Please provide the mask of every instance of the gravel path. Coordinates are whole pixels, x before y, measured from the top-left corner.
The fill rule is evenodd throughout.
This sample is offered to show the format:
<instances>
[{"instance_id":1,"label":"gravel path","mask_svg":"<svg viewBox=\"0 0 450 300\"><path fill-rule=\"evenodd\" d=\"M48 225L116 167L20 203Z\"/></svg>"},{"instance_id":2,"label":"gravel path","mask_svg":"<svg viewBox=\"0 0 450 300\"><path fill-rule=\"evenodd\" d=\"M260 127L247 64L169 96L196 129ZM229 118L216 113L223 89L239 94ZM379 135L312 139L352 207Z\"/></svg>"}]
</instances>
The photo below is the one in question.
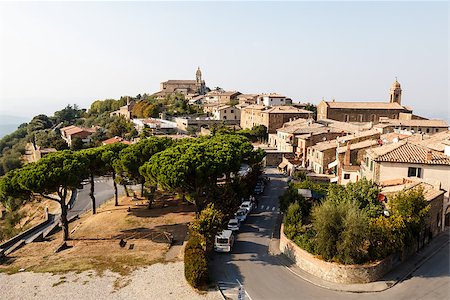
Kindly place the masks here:
<instances>
[{"instance_id":1,"label":"gravel path","mask_svg":"<svg viewBox=\"0 0 450 300\"><path fill-rule=\"evenodd\" d=\"M78 274L71 273L56 275L26 272L10 275L0 274L0 299L49 299L49 297L67 299L190 299L217 300L221 299L220 293L214 290L200 295L190 287L184 279L183 262L175 262L164 264L159 263L145 268L140 268L127 277L121 277L115 273L107 272L102 276L98 276L92 271L83 272Z\"/></svg>"}]
</instances>

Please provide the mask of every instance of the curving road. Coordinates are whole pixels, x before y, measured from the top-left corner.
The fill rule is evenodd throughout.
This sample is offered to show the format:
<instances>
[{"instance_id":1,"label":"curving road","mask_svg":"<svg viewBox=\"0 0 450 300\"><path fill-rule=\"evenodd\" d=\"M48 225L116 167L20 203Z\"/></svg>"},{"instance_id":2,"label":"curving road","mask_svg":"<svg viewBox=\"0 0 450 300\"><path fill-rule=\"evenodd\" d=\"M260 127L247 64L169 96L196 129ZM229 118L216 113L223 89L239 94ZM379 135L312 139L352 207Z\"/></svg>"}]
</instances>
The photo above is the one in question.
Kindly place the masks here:
<instances>
[{"instance_id":1,"label":"curving road","mask_svg":"<svg viewBox=\"0 0 450 300\"><path fill-rule=\"evenodd\" d=\"M213 255L211 266L211 274L226 296L237 300L238 281L243 285L246 295L246 299L359 299L415 299L449 299L450 291L449 250L448 244L417 270L413 273L412 277L383 292L359 294L333 291L316 286L300 278L284 265L290 264L282 255L274 256L268 254L268 247L276 220L279 214L278 203L278 196L282 194L286 188L286 178L278 173L275 168L266 169L266 174L270 176L271 180L259 202L259 206L249 217L239 232L232 254L225 254L217 253Z\"/></svg>"}]
</instances>

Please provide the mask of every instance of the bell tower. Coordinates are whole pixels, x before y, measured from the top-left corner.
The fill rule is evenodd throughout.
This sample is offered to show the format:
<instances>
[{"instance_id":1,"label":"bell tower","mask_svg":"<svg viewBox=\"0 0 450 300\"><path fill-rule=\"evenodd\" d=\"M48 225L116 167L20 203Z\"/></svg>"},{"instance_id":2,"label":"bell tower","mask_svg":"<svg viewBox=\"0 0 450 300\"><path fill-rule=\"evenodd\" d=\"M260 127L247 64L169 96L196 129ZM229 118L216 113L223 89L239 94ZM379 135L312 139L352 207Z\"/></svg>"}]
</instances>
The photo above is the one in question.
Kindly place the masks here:
<instances>
[{"instance_id":1,"label":"bell tower","mask_svg":"<svg viewBox=\"0 0 450 300\"><path fill-rule=\"evenodd\" d=\"M205 86L205 82L206 81L202 80L202 73L200 69L200 67L199 66L196 72L196 82L197 92L200 94L205 94L206 92Z\"/></svg>"},{"instance_id":2,"label":"bell tower","mask_svg":"<svg viewBox=\"0 0 450 300\"><path fill-rule=\"evenodd\" d=\"M200 68L199 66L196 72L196 81L197 85L201 85L202 81L202 73L200 69Z\"/></svg>"},{"instance_id":3,"label":"bell tower","mask_svg":"<svg viewBox=\"0 0 450 300\"><path fill-rule=\"evenodd\" d=\"M396 103L401 104L401 97L402 91L400 83L396 80L398 79L396 78L390 89L390 103Z\"/></svg>"}]
</instances>

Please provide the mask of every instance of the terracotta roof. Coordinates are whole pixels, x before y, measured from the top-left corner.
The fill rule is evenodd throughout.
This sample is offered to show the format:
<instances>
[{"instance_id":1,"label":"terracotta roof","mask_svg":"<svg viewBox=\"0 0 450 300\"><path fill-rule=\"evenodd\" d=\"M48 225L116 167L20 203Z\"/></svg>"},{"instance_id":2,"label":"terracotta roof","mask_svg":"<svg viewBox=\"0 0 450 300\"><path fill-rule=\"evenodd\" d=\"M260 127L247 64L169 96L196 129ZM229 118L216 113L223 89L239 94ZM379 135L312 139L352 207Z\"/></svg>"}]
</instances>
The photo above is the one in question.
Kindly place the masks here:
<instances>
[{"instance_id":1,"label":"terracotta roof","mask_svg":"<svg viewBox=\"0 0 450 300\"><path fill-rule=\"evenodd\" d=\"M331 141L321 142L311 147L310 148L317 151L322 151L331 149L339 147L335 139Z\"/></svg>"},{"instance_id":2,"label":"terracotta roof","mask_svg":"<svg viewBox=\"0 0 450 300\"><path fill-rule=\"evenodd\" d=\"M339 137L336 139L340 142L344 142L350 141L357 138L365 137L369 137L374 136L372 137L379 139L377 138L381 135L380 134L377 130L373 129L369 130L368 130L355 133L340 137Z\"/></svg>"},{"instance_id":3,"label":"terracotta roof","mask_svg":"<svg viewBox=\"0 0 450 300\"><path fill-rule=\"evenodd\" d=\"M75 126L71 127L73 128L69 128L65 130L61 129L61 130L65 132L66 135L71 135L83 132L94 133L96 130L92 128L83 128Z\"/></svg>"},{"instance_id":4,"label":"terracotta roof","mask_svg":"<svg viewBox=\"0 0 450 300\"><path fill-rule=\"evenodd\" d=\"M113 144L119 142L124 143L122 144L126 144L128 145L132 143L128 141L127 141L120 137L116 136L115 137L102 141L103 146L104 145Z\"/></svg>"},{"instance_id":5,"label":"terracotta roof","mask_svg":"<svg viewBox=\"0 0 450 300\"><path fill-rule=\"evenodd\" d=\"M390 109L403 110L407 110L406 108L399 104L394 102L393 103L385 102L341 102L327 101L323 101L331 108L339 108L360 109Z\"/></svg>"},{"instance_id":6,"label":"terracotta roof","mask_svg":"<svg viewBox=\"0 0 450 300\"><path fill-rule=\"evenodd\" d=\"M409 163L441 165L450 165L450 157L443 154L443 153L426 148L426 147L402 141L397 143L387 145L367 150L367 153L373 157L375 161L380 162ZM428 152L431 152L431 160L427 159Z\"/></svg>"},{"instance_id":7,"label":"terracotta roof","mask_svg":"<svg viewBox=\"0 0 450 300\"><path fill-rule=\"evenodd\" d=\"M350 150L354 150L368 148L374 146L378 144L378 141L376 140L364 140L366 141L358 142L359 143L350 144ZM338 148L338 153L345 153L347 149L347 147L346 145Z\"/></svg>"},{"instance_id":8,"label":"terracotta roof","mask_svg":"<svg viewBox=\"0 0 450 300\"><path fill-rule=\"evenodd\" d=\"M430 135L423 135L423 139L420 141L415 142L416 144L421 145L436 151L443 152L444 152L446 143L448 146L448 142L450 139L450 132L449 130L441 132Z\"/></svg>"},{"instance_id":9,"label":"terracotta roof","mask_svg":"<svg viewBox=\"0 0 450 300\"><path fill-rule=\"evenodd\" d=\"M77 126L71 125L69 126L67 126L60 129L60 131L65 131L69 129L75 128Z\"/></svg>"},{"instance_id":10,"label":"terracotta roof","mask_svg":"<svg viewBox=\"0 0 450 300\"><path fill-rule=\"evenodd\" d=\"M168 80L162 83L171 84L195 84L197 83L196 80Z\"/></svg>"},{"instance_id":11,"label":"terracotta roof","mask_svg":"<svg viewBox=\"0 0 450 300\"><path fill-rule=\"evenodd\" d=\"M441 195L445 193L445 191L438 188L429 183L410 179L408 178L401 178L392 180L380 182L381 189L381 193L386 194L394 194L399 192L403 190L409 190L415 188L419 188L419 187L423 188L424 193L424 197L426 201L430 201Z\"/></svg>"}]
</instances>

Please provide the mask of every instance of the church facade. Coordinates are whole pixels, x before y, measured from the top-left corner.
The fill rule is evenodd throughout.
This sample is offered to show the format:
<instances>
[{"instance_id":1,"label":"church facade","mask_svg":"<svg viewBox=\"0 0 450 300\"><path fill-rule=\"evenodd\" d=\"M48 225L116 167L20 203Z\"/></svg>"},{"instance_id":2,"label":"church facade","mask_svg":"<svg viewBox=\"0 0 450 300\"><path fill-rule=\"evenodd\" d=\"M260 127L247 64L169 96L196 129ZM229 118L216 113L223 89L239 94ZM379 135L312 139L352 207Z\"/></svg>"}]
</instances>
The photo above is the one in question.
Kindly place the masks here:
<instances>
[{"instance_id":1,"label":"church facade","mask_svg":"<svg viewBox=\"0 0 450 300\"><path fill-rule=\"evenodd\" d=\"M378 123L381 116L382 117L386 117L392 119L399 119L401 113L411 114L413 110L401 105L401 98L402 90L399 82L395 80L390 89L389 98L389 102L351 102L323 101L317 106L317 119L330 119L345 122L369 122Z\"/></svg>"},{"instance_id":2,"label":"church facade","mask_svg":"<svg viewBox=\"0 0 450 300\"><path fill-rule=\"evenodd\" d=\"M198 94L202 95L206 94L207 90L205 82L202 78L202 73L199 67L196 72L196 80L170 80L160 83L160 91L154 94L155 96L160 97L164 97L171 94L180 93L185 95L192 94Z\"/></svg>"}]
</instances>

